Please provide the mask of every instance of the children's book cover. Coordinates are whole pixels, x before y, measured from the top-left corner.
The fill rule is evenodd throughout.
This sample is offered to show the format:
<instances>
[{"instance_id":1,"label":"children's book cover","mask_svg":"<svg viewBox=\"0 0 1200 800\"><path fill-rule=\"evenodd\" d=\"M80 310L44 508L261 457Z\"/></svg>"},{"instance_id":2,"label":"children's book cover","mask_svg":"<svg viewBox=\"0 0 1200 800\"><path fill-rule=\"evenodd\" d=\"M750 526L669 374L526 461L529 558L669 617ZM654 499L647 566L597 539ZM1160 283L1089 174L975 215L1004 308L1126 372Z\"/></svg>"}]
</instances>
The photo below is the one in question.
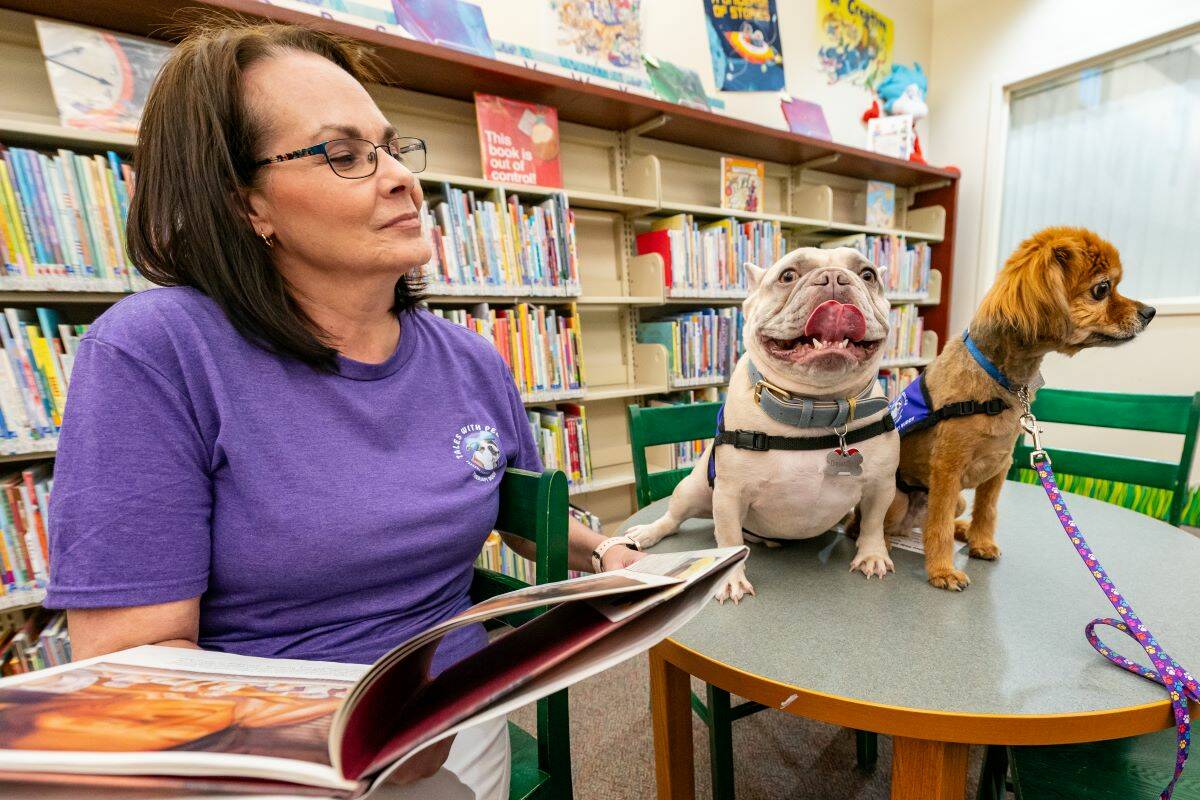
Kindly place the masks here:
<instances>
[{"instance_id":1,"label":"children's book cover","mask_svg":"<svg viewBox=\"0 0 1200 800\"><path fill-rule=\"evenodd\" d=\"M781 108L790 132L822 139L832 142L832 136L826 118L820 105L814 102L792 98L790 99L781 99Z\"/></svg>"},{"instance_id":2,"label":"children's book cover","mask_svg":"<svg viewBox=\"0 0 1200 800\"><path fill-rule=\"evenodd\" d=\"M518 184L544 186L561 188L563 184L560 159L557 111L553 107L516 101L492 95L475 93L475 101L483 175L486 179Z\"/></svg>"},{"instance_id":3,"label":"children's book cover","mask_svg":"<svg viewBox=\"0 0 1200 800\"><path fill-rule=\"evenodd\" d=\"M126 133L136 133L145 102L154 79L170 51L170 47L143 39L38 18L35 23L54 98L62 124L68 127Z\"/></svg>"},{"instance_id":4,"label":"children's book cover","mask_svg":"<svg viewBox=\"0 0 1200 800\"><path fill-rule=\"evenodd\" d=\"M699 74L694 71L646 54L643 58L654 92L666 101L704 110L710 110L710 103Z\"/></svg>"},{"instance_id":5,"label":"children's book cover","mask_svg":"<svg viewBox=\"0 0 1200 800\"><path fill-rule=\"evenodd\" d=\"M462 0L391 0L396 22L415 38L431 43L490 58L496 58L495 49L481 7Z\"/></svg>"},{"instance_id":6,"label":"children's book cover","mask_svg":"<svg viewBox=\"0 0 1200 800\"><path fill-rule=\"evenodd\" d=\"M878 117L868 120L866 150L900 159L908 159L912 152L913 134L913 117L908 114Z\"/></svg>"},{"instance_id":7,"label":"children's book cover","mask_svg":"<svg viewBox=\"0 0 1200 800\"><path fill-rule=\"evenodd\" d=\"M884 181L867 181L865 224L873 227L891 228L895 226L895 185Z\"/></svg>"},{"instance_id":8,"label":"children's book cover","mask_svg":"<svg viewBox=\"0 0 1200 800\"><path fill-rule=\"evenodd\" d=\"M721 157L722 185L721 208L740 211L757 212L762 211L762 202L765 180L764 164L760 162L735 158Z\"/></svg>"}]
</instances>

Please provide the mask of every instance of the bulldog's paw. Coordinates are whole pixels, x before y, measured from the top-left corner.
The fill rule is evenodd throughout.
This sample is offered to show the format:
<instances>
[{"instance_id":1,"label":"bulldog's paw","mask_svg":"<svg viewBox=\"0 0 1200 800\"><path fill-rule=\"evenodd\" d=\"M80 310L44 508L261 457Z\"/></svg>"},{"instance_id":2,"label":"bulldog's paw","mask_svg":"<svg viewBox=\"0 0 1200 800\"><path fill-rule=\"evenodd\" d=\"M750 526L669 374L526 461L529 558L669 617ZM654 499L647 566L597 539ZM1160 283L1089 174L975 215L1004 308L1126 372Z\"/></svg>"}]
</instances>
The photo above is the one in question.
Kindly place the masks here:
<instances>
[{"instance_id":1,"label":"bulldog's paw","mask_svg":"<svg viewBox=\"0 0 1200 800\"><path fill-rule=\"evenodd\" d=\"M963 572L952 567L930 571L928 581L933 587L954 591L961 591L969 585L971 579Z\"/></svg>"},{"instance_id":2,"label":"bulldog's paw","mask_svg":"<svg viewBox=\"0 0 1200 800\"><path fill-rule=\"evenodd\" d=\"M649 524L633 526L625 531L624 535L628 536L638 542L642 550L648 549L658 543L665 535L659 533L655 526L655 522Z\"/></svg>"},{"instance_id":3,"label":"bulldog's paw","mask_svg":"<svg viewBox=\"0 0 1200 800\"><path fill-rule=\"evenodd\" d=\"M736 605L742 598L747 595L755 595L755 591L742 572L738 571L737 573L729 576L714 593L714 597L718 602L722 603L731 598Z\"/></svg>"},{"instance_id":4,"label":"bulldog's paw","mask_svg":"<svg viewBox=\"0 0 1200 800\"><path fill-rule=\"evenodd\" d=\"M873 575L884 579L889 571L894 571L894 564L885 551L881 553L871 552L859 553L850 565L850 571L860 570L869 580Z\"/></svg>"},{"instance_id":5,"label":"bulldog's paw","mask_svg":"<svg viewBox=\"0 0 1200 800\"><path fill-rule=\"evenodd\" d=\"M1001 549L993 542L969 547L969 555L974 558L993 561L999 558L1001 554Z\"/></svg>"}]
</instances>

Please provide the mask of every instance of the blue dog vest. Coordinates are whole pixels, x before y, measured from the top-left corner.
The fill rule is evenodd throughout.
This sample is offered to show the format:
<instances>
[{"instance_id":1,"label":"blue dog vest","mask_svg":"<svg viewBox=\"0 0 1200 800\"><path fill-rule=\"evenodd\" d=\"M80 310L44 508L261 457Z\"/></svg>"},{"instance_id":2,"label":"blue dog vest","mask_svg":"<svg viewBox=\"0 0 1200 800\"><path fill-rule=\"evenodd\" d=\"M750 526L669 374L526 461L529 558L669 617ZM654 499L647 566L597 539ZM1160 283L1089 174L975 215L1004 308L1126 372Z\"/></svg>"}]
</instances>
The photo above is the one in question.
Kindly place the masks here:
<instances>
[{"instance_id":1,"label":"blue dog vest","mask_svg":"<svg viewBox=\"0 0 1200 800\"><path fill-rule=\"evenodd\" d=\"M898 432L902 436L929 427L935 423L931 420L932 404L924 383L923 373L910 383L901 394L896 397L888 407Z\"/></svg>"}]
</instances>

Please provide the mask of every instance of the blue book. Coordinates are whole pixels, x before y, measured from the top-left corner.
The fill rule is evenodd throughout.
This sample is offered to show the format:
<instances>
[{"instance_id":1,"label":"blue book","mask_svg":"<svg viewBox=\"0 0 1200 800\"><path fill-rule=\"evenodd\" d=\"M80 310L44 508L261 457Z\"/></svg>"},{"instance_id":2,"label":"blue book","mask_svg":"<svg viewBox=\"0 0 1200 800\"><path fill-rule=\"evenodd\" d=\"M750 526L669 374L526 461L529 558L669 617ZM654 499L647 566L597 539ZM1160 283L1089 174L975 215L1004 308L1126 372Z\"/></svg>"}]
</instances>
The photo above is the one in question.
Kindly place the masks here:
<instances>
[{"instance_id":1,"label":"blue book","mask_svg":"<svg viewBox=\"0 0 1200 800\"><path fill-rule=\"evenodd\" d=\"M60 242L53 193L46 175L43 162L45 156L35 151L25 151L33 176L33 182L37 195L37 203L43 219L48 238L51 255L50 264L61 264L65 260L63 256L63 249Z\"/></svg>"},{"instance_id":2,"label":"blue book","mask_svg":"<svg viewBox=\"0 0 1200 800\"><path fill-rule=\"evenodd\" d=\"M36 263L41 264L48 260L40 222L36 213L36 203L32 201L33 193L19 148L5 151L4 156L13 179L18 209L34 250L33 255Z\"/></svg>"}]
</instances>

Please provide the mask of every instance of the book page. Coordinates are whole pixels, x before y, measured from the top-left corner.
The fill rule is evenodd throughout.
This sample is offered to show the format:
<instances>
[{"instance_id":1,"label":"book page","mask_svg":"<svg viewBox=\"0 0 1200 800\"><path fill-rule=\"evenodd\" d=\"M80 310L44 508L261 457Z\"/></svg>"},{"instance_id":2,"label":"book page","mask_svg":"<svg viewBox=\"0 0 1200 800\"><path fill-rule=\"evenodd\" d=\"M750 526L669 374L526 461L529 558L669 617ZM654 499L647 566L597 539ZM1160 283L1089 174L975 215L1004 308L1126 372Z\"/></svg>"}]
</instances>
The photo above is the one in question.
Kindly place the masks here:
<instances>
[{"instance_id":1,"label":"book page","mask_svg":"<svg viewBox=\"0 0 1200 800\"><path fill-rule=\"evenodd\" d=\"M614 622L639 613L680 593L687 587L703 579L715 569L727 561L733 563L744 557L749 551L745 546L693 551L649 554L624 570L628 572L662 576L680 579L682 583L668 590L650 595L625 595L608 598L600 598L590 601L592 606Z\"/></svg>"},{"instance_id":2,"label":"book page","mask_svg":"<svg viewBox=\"0 0 1200 800\"><path fill-rule=\"evenodd\" d=\"M345 792L356 790L357 784L340 779L329 764L328 735L333 716L365 667L359 666L244 657L207 651L146 646L0 681L0 771L176 776L219 776L290 782Z\"/></svg>"}]
</instances>

